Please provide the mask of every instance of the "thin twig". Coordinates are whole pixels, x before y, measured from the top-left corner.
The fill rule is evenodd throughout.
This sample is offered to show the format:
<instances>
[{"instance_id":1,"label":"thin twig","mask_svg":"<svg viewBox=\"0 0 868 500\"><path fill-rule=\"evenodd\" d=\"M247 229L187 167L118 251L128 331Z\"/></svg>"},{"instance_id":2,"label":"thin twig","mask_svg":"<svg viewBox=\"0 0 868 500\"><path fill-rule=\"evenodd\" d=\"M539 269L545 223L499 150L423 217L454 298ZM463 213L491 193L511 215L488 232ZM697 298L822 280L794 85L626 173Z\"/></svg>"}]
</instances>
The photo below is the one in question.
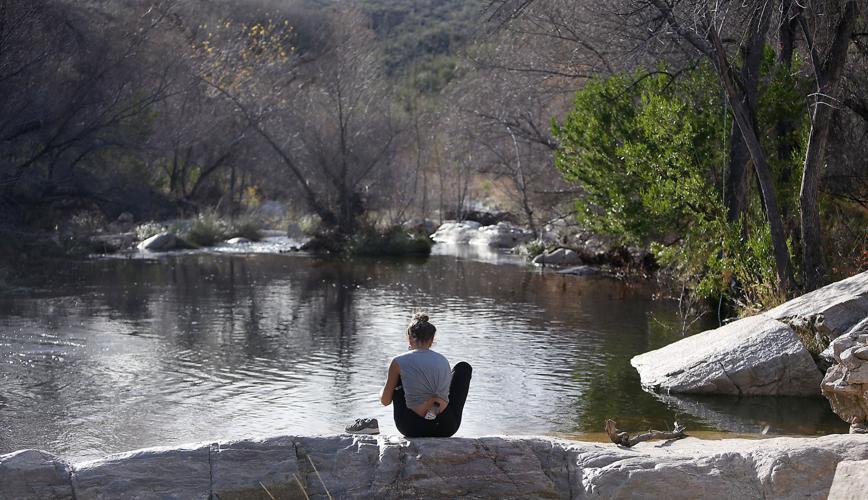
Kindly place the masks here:
<instances>
[{"instance_id":1,"label":"thin twig","mask_svg":"<svg viewBox=\"0 0 868 500\"><path fill-rule=\"evenodd\" d=\"M307 493L298 476L294 473L293 476L300 488L306 500L310 500L310 499Z\"/></svg>"},{"instance_id":2,"label":"thin twig","mask_svg":"<svg viewBox=\"0 0 868 500\"><path fill-rule=\"evenodd\" d=\"M259 483L260 485L266 493L271 499L272 500L276 500L276 499L270 492L264 484L260 481Z\"/></svg>"},{"instance_id":3,"label":"thin twig","mask_svg":"<svg viewBox=\"0 0 868 500\"><path fill-rule=\"evenodd\" d=\"M333 498L325 484L322 478L310 456L309 454L307 457L313 468L315 473L327 495L329 499L329 500L333 500Z\"/></svg>"}]
</instances>

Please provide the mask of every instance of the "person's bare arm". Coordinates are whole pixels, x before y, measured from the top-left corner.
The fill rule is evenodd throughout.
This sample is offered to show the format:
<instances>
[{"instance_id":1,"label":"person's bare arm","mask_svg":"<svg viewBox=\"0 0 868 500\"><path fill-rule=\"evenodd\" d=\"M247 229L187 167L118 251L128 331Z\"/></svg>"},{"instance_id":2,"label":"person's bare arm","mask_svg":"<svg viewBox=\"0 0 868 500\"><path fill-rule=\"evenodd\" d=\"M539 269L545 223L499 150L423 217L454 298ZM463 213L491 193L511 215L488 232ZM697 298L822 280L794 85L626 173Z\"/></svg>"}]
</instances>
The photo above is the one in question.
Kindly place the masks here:
<instances>
[{"instance_id":1,"label":"person's bare arm","mask_svg":"<svg viewBox=\"0 0 868 500\"><path fill-rule=\"evenodd\" d=\"M382 405L387 406L391 404L393 399L393 393L398 381L400 374L400 366L396 361L392 360L389 367L388 372L387 379L383 388L380 393L380 401Z\"/></svg>"}]
</instances>

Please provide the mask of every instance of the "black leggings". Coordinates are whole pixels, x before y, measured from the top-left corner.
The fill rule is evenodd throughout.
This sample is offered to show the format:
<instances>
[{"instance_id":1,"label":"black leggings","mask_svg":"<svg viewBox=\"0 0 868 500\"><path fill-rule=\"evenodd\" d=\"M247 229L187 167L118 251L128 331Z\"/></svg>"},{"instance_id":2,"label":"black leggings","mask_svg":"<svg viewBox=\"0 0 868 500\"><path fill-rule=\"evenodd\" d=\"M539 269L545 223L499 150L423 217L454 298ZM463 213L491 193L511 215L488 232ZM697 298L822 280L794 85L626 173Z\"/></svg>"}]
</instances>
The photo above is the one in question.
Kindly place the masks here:
<instances>
[{"instance_id":1,"label":"black leggings","mask_svg":"<svg viewBox=\"0 0 868 500\"><path fill-rule=\"evenodd\" d=\"M403 388L395 389L393 395L393 410L395 423L400 433L407 437L450 437L456 433L460 427L463 410L468 394L472 372L472 368L467 362L459 362L453 367L449 395L449 402L445 410L433 420L428 420L417 414L411 409L407 407ZM400 388L401 383L399 378L398 384Z\"/></svg>"}]
</instances>

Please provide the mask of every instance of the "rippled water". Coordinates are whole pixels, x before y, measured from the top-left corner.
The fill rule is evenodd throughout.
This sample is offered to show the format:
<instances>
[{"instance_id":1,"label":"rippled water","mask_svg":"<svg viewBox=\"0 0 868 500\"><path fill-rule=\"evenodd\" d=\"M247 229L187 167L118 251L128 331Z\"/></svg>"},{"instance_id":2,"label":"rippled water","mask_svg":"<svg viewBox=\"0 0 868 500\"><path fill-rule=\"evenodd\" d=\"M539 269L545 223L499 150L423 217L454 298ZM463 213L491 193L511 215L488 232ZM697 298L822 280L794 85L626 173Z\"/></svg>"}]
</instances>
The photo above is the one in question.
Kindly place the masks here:
<instances>
[{"instance_id":1,"label":"rippled water","mask_svg":"<svg viewBox=\"0 0 868 500\"><path fill-rule=\"evenodd\" d=\"M426 259L323 261L299 254L269 255L183 253L149 259L104 259L48 265L30 271L28 290L0 296L0 453L28 447L44 448L72 459L92 458L111 452L201 440L269 434L335 434L356 417L378 417L383 433L396 433L389 409L380 406L377 399L389 358L407 349L403 331L413 311L427 310L438 329L435 347L454 364L463 359L475 367L461 435L514 434L570 434L599 431L605 418L615 418L624 428L666 427L676 419L690 428L739 432L819 433L846 430L821 399L682 398L653 396L642 391L629 357L676 340L673 304L652 300L650 288L606 279L563 276L526 267L512 256L435 247L438 253Z\"/></svg>"}]
</instances>

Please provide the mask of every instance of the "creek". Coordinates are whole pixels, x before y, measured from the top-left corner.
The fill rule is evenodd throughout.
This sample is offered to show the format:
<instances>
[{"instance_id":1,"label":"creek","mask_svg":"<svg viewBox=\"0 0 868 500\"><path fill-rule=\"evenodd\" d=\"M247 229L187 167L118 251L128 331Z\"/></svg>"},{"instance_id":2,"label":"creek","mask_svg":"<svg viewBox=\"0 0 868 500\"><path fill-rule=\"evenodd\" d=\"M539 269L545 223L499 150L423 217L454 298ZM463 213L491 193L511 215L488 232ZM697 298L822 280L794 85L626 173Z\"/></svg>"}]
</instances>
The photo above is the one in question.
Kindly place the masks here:
<instances>
[{"instance_id":1,"label":"creek","mask_svg":"<svg viewBox=\"0 0 868 500\"><path fill-rule=\"evenodd\" d=\"M377 397L390 358L406 349L404 330L413 312L427 311L438 330L434 347L453 363L465 360L475 368L460 436L503 434L571 435L600 432L606 418L615 418L623 429L667 428L676 420L690 430L774 434L821 434L847 431L822 398L660 397L642 391L630 357L680 339L675 303L655 298L653 286L602 278L567 276L522 265L522 260L506 254L438 245L428 258L329 260L305 255L184 252L140 258L106 258L50 263L26 271L24 287L0 295L0 454L33 446L79 461L129 449L213 439L282 434L336 434L357 417L377 417L382 433L396 434L389 408L380 407ZM709 319L695 328L717 326Z\"/></svg>"}]
</instances>

